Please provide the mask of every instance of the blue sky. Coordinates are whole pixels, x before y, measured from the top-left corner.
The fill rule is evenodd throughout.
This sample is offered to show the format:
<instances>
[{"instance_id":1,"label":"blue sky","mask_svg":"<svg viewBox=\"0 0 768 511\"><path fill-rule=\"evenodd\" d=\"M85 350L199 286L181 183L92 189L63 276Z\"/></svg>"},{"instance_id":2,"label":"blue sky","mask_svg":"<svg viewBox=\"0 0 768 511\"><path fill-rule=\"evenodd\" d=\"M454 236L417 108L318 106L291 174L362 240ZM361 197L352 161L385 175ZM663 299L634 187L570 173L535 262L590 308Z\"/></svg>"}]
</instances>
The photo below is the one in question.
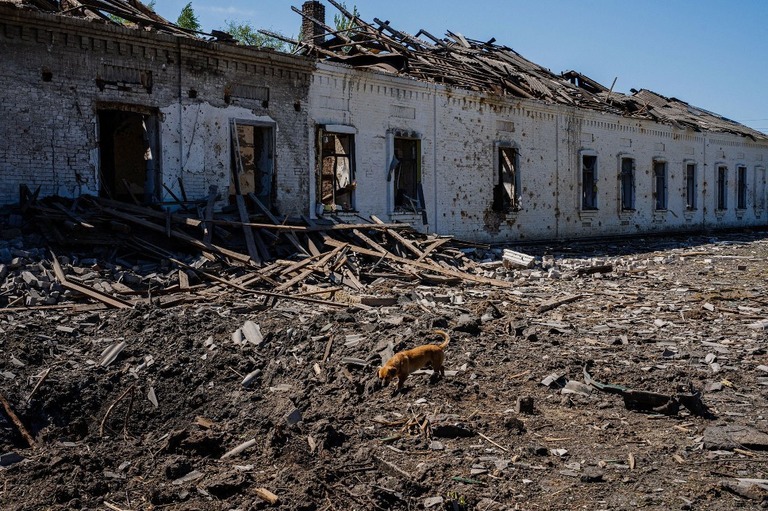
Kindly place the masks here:
<instances>
[{"instance_id":1,"label":"blue sky","mask_svg":"<svg viewBox=\"0 0 768 511\"><path fill-rule=\"evenodd\" d=\"M556 73L574 69L609 87L616 77L615 90L626 93L632 88L645 88L669 97L674 97L768 133L768 0L463 0L346 0L347 7L357 6L362 18L372 22L374 17L390 21L393 27L413 34L422 28L441 38L448 29L479 41L496 37L497 43L509 46L526 58ZM301 19L290 7L301 7L302 0L192 0L192 6L204 30L221 29L231 20L293 36L297 34ZM174 22L187 0L157 0L155 9L161 15ZM327 22L332 25L335 8L325 1Z\"/></svg>"}]
</instances>

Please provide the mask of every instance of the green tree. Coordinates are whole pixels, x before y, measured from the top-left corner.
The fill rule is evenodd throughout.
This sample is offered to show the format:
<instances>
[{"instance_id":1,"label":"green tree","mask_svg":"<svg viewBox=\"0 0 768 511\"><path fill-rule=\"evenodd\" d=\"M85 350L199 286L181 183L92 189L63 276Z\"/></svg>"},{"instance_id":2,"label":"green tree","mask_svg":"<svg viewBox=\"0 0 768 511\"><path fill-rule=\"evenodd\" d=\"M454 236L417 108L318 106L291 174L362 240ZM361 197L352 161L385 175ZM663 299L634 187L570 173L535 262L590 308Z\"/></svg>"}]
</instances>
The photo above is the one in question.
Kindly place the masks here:
<instances>
[{"instance_id":1,"label":"green tree","mask_svg":"<svg viewBox=\"0 0 768 511\"><path fill-rule=\"evenodd\" d=\"M190 1L182 10L178 18L176 23L179 27L191 30L200 31L201 26L197 17L194 12Z\"/></svg>"},{"instance_id":2,"label":"green tree","mask_svg":"<svg viewBox=\"0 0 768 511\"><path fill-rule=\"evenodd\" d=\"M334 15L334 21L335 27L337 31L345 31L359 27L357 23L343 15L339 13ZM360 18L359 14L356 4L351 12L355 17ZM345 1L340 4L344 9L348 11Z\"/></svg>"},{"instance_id":3,"label":"green tree","mask_svg":"<svg viewBox=\"0 0 768 511\"><path fill-rule=\"evenodd\" d=\"M237 40L239 44L264 48L271 48L280 51L285 51L286 47L285 42L279 39L262 34L256 31L253 27L246 23L227 20L226 27L222 29L231 35Z\"/></svg>"}]
</instances>

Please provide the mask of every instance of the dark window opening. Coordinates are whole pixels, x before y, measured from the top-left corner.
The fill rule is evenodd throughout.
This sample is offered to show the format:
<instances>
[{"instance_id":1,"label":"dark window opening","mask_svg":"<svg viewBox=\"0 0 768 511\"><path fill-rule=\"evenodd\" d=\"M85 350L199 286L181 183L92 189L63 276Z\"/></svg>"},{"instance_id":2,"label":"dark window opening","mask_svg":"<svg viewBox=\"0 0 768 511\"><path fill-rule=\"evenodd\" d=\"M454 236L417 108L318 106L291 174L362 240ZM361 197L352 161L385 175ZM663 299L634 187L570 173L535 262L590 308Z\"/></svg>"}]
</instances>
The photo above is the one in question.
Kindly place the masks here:
<instances>
[{"instance_id":1,"label":"dark window opening","mask_svg":"<svg viewBox=\"0 0 768 511\"><path fill-rule=\"evenodd\" d=\"M695 210L697 206L696 194L697 190L696 175L696 165L692 163L688 163L686 166L686 172L685 176L686 182L686 208L689 210Z\"/></svg>"},{"instance_id":2,"label":"dark window opening","mask_svg":"<svg viewBox=\"0 0 768 511\"><path fill-rule=\"evenodd\" d=\"M582 210L597 210L597 164L597 157L593 155L582 155Z\"/></svg>"},{"instance_id":3,"label":"dark window opening","mask_svg":"<svg viewBox=\"0 0 768 511\"><path fill-rule=\"evenodd\" d=\"M654 169L654 184L655 206L656 210L667 210L667 163L663 161L654 161L653 167Z\"/></svg>"},{"instance_id":4,"label":"dark window opening","mask_svg":"<svg viewBox=\"0 0 768 511\"><path fill-rule=\"evenodd\" d=\"M232 138L233 169L239 180L240 195L246 195L253 193L264 206L271 209L274 195L273 187L274 179L274 141L273 128L269 126L255 125L234 122L234 131L237 136ZM228 191L231 200L237 193L237 189L233 180Z\"/></svg>"},{"instance_id":5,"label":"dark window opening","mask_svg":"<svg viewBox=\"0 0 768 511\"><path fill-rule=\"evenodd\" d=\"M157 115L133 111L113 109L98 110L99 138L99 148L100 196L125 202L150 203L158 199L160 176L156 165L158 141Z\"/></svg>"},{"instance_id":6,"label":"dark window opening","mask_svg":"<svg viewBox=\"0 0 768 511\"><path fill-rule=\"evenodd\" d=\"M355 209L355 191L356 185L354 163L354 136L350 134L327 133L320 130L319 134L321 146L321 155L319 169L319 177L318 181L320 198L323 205L332 210L339 209L350 211Z\"/></svg>"},{"instance_id":7,"label":"dark window opening","mask_svg":"<svg viewBox=\"0 0 768 511\"><path fill-rule=\"evenodd\" d=\"M633 158L621 158L621 206L622 210L635 210L635 163Z\"/></svg>"},{"instance_id":8,"label":"dark window opening","mask_svg":"<svg viewBox=\"0 0 768 511\"><path fill-rule=\"evenodd\" d=\"M519 189L519 176L517 168L517 151L511 147L499 147L497 156L498 158L497 166L495 172L493 200L492 211L503 212L518 211L520 208L518 187Z\"/></svg>"},{"instance_id":9,"label":"dark window opening","mask_svg":"<svg viewBox=\"0 0 768 511\"><path fill-rule=\"evenodd\" d=\"M727 167L723 166L717 166L717 210L723 210L727 209Z\"/></svg>"},{"instance_id":10,"label":"dark window opening","mask_svg":"<svg viewBox=\"0 0 768 511\"><path fill-rule=\"evenodd\" d=\"M394 138L394 144L395 166L394 171L395 209L417 212L421 210L423 206L419 199L419 187L421 182L420 163L420 139Z\"/></svg>"},{"instance_id":11,"label":"dark window opening","mask_svg":"<svg viewBox=\"0 0 768 511\"><path fill-rule=\"evenodd\" d=\"M747 168L744 166L738 166L737 169L737 209L746 209L747 189Z\"/></svg>"}]
</instances>

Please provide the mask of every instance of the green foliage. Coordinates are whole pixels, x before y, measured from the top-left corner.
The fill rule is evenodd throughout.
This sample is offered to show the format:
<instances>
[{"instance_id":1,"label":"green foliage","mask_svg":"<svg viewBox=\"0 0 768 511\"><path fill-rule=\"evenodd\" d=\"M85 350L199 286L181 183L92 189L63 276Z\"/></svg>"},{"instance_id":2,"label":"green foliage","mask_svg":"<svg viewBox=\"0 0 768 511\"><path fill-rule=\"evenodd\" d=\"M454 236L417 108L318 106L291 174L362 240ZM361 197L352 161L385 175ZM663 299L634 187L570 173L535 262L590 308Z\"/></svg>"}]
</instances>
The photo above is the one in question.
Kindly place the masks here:
<instances>
[{"instance_id":1,"label":"green foliage","mask_svg":"<svg viewBox=\"0 0 768 511\"><path fill-rule=\"evenodd\" d=\"M227 20L226 27L222 29L231 35L242 45L254 46L262 48L271 48L280 51L285 51L286 47L285 42L273 37L262 34L256 31L253 27L246 23Z\"/></svg>"},{"instance_id":2,"label":"green foliage","mask_svg":"<svg viewBox=\"0 0 768 511\"><path fill-rule=\"evenodd\" d=\"M127 21L121 17L111 13L107 13L107 17L113 22L121 25L126 25ZM153 12L155 11L156 0L152 0L144 5L148 8L148 9Z\"/></svg>"},{"instance_id":3,"label":"green foliage","mask_svg":"<svg viewBox=\"0 0 768 511\"><path fill-rule=\"evenodd\" d=\"M354 21L339 13L334 15L334 23L337 31L341 31L348 30L355 28L359 25ZM357 7L353 5L352 13L354 16L359 18L359 13ZM347 7L345 2L340 3L344 9L348 11Z\"/></svg>"},{"instance_id":4,"label":"green foliage","mask_svg":"<svg viewBox=\"0 0 768 511\"><path fill-rule=\"evenodd\" d=\"M190 1L182 10L178 18L176 23L179 27L191 30L200 31L201 26L197 17L194 12Z\"/></svg>"}]
</instances>

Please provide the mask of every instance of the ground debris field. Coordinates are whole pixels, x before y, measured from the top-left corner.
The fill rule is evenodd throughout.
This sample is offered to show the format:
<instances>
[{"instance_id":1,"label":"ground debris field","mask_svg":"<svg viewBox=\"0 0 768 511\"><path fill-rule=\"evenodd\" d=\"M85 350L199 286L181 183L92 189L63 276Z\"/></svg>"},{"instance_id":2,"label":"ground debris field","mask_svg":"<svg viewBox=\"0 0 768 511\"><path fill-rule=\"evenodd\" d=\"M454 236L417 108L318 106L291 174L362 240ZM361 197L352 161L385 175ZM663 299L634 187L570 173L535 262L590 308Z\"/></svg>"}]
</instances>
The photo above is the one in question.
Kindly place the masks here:
<instances>
[{"instance_id":1,"label":"ground debris field","mask_svg":"<svg viewBox=\"0 0 768 511\"><path fill-rule=\"evenodd\" d=\"M129 308L0 310L0 390L5 402L0 414L0 507L5 510L68 509L151 510L391 510L752 509L768 505L767 335L768 329L768 235L762 231L693 236L514 247L536 258L533 267L506 271L507 288L472 282L434 284L380 278L377 290L397 298L396 303L339 307L282 299L265 306L262 297L225 291L206 299L162 308L153 299ZM450 333L443 379L424 370L410 376L400 394L378 382L375 371L393 352L441 340L434 328Z\"/></svg>"}]
</instances>

